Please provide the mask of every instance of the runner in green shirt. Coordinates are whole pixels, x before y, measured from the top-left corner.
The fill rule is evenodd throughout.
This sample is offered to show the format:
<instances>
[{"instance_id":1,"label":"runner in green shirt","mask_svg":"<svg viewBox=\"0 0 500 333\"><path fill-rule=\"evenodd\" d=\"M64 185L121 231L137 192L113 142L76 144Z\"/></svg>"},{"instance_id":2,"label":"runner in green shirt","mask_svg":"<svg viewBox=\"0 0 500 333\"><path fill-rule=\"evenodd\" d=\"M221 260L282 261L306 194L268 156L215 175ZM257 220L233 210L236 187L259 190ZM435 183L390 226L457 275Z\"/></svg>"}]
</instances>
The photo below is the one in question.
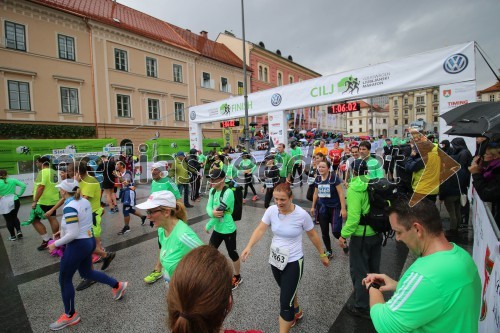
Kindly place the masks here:
<instances>
[{"instance_id":1,"label":"runner in green shirt","mask_svg":"<svg viewBox=\"0 0 500 333\"><path fill-rule=\"evenodd\" d=\"M10 236L9 240L12 241L23 238L20 226L20 222L18 217L18 213L20 206L19 196L22 196L26 188L26 184L15 178L7 178L7 170L0 170L0 205L3 211L4 210L3 214ZM20 191L17 191L17 187L19 187Z\"/></svg>"},{"instance_id":2,"label":"runner in green shirt","mask_svg":"<svg viewBox=\"0 0 500 333\"><path fill-rule=\"evenodd\" d=\"M246 197L248 193L249 186L253 193L252 201L256 201L258 198L257 193L253 185L253 173L256 168L256 166L251 159L251 155L245 151L241 156L242 160L239 164L238 169L239 173L244 177L244 184L243 203L246 203Z\"/></svg>"},{"instance_id":3,"label":"runner in green shirt","mask_svg":"<svg viewBox=\"0 0 500 333\"><path fill-rule=\"evenodd\" d=\"M275 158L275 164L279 167L280 173L280 183L287 181L291 183L291 175L294 163L291 159L291 156L285 152L285 146L282 142L276 146L277 152Z\"/></svg>"},{"instance_id":4,"label":"runner in green shirt","mask_svg":"<svg viewBox=\"0 0 500 333\"><path fill-rule=\"evenodd\" d=\"M160 259L162 267L162 271L165 282L168 285L177 265L184 255L194 248L204 244L196 234L184 221L187 221L186 211L183 205L177 202L171 191L159 191L153 193L149 196L148 200L141 204L137 205L137 208L146 210L147 215L151 222L158 228L158 232L160 251Z\"/></svg>"},{"instance_id":5,"label":"runner in green shirt","mask_svg":"<svg viewBox=\"0 0 500 333\"><path fill-rule=\"evenodd\" d=\"M294 180L296 172L298 173L300 181L300 187L304 186L303 185L302 180L303 179L302 174L303 173L302 160L303 154L301 148L297 146L296 142L291 142L290 145L290 153L291 159L294 163L292 168L291 179L292 185L291 185L293 188Z\"/></svg>"},{"instance_id":6,"label":"runner in green shirt","mask_svg":"<svg viewBox=\"0 0 500 333\"><path fill-rule=\"evenodd\" d=\"M429 332L478 333L478 323L481 304L481 281L475 263L467 252L455 244L448 242L443 231L438 209L432 200L425 199L410 207L408 200L398 200L390 207L389 217L392 228L396 234L396 239L405 243L413 254L419 257L407 270L399 283L384 274L370 274L362 281L368 290L370 298L370 316L378 333L395 332ZM393 297L386 303L382 294L385 291L395 291Z\"/></svg>"},{"instance_id":7,"label":"runner in green shirt","mask_svg":"<svg viewBox=\"0 0 500 333\"><path fill-rule=\"evenodd\" d=\"M242 280L240 273L240 260L239 255L236 249L236 226L231 214L234 209L234 195L232 190L228 188L225 189L221 199L221 194L225 185L225 172L220 169L214 169L209 175L212 188L210 190L206 211L210 219L205 228L208 234L211 228L215 228L210 238L209 244L218 249L222 242L224 241L229 256L233 262L234 274L232 281L233 289L236 289Z\"/></svg>"}]
</instances>

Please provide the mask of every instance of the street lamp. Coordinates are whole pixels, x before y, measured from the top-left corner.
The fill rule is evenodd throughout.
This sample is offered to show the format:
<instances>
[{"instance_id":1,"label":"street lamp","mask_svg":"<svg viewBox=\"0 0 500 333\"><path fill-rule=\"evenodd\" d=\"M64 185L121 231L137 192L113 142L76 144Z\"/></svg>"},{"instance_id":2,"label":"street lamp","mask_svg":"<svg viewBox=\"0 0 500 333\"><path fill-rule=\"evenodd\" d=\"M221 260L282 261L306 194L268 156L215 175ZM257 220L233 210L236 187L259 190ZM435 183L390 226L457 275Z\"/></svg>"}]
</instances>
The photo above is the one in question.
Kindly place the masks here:
<instances>
[{"instance_id":1,"label":"street lamp","mask_svg":"<svg viewBox=\"0 0 500 333\"><path fill-rule=\"evenodd\" d=\"M244 126L245 140L245 147L247 152L250 152L249 141L249 130L248 123L249 125L248 112L248 106L247 83L247 79L246 56L246 45L245 34L244 11L244 2L245 1L241 0L242 24L242 28L243 50L243 69L244 79L243 83L244 95L245 122Z\"/></svg>"}]
</instances>

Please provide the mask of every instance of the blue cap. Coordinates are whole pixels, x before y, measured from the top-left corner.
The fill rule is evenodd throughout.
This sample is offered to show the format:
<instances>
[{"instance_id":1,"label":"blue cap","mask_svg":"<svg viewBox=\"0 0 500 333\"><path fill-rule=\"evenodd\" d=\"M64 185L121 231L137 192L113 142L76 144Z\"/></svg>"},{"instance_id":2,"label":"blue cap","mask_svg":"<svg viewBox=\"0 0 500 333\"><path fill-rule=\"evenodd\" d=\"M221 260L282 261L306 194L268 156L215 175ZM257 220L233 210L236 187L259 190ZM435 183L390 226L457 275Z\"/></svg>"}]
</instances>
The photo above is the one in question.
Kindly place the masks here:
<instances>
[{"instance_id":1,"label":"blue cap","mask_svg":"<svg viewBox=\"0 0 500 333\"><path fill-rule=\"evenodd\" d=\"M176 156L179 156L177 157L181 156L185 156L185 153L182 151L178 151L180 152L177 152Z\"/></svg>"}]
</instances>

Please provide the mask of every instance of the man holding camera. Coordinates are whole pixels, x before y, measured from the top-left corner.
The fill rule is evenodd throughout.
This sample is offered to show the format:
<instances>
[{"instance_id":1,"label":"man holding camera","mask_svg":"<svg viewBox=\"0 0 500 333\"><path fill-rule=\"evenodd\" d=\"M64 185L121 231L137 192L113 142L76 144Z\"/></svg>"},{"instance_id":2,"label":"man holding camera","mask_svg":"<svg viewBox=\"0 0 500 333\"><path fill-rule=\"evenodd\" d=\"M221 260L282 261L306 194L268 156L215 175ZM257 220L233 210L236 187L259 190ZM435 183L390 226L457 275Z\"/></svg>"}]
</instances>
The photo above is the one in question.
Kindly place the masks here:
<instances>
[{"instance_id":1,"label":"man holding camera","mask_svg":"<svg viewBox=\"0 0 500 333\"><path fill-rule=\"evenodd\" d=\"M413 254L419 257L402 276L401 281L397 282L384 274L368 274L363 282L369 294L370 302L370 316L377 332L454 332L473 333L478 332L478 323L481 304L481 281L475 264L470 255L463 249L447 240L444 234L438 209L432 200L424 199L413 205L406 199L399 199L389 209L389 218L397 240L405 243ZM386 303L383 295L384 291L395 291L393 297Z\"/></svg>"}]
</instances>

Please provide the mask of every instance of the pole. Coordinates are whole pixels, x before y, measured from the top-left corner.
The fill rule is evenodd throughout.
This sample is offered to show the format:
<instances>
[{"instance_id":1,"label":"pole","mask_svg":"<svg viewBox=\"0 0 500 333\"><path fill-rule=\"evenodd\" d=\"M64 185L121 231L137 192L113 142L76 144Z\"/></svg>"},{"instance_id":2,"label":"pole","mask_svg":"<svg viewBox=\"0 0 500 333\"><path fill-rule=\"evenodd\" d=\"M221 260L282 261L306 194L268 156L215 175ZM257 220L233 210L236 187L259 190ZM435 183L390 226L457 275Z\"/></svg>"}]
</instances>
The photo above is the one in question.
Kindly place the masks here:
<instances>
[{"instance_id":1,"label":"pole","mask_svg":"<svg viewBox=\"0 0 500 333\"><path fill-rule=\"evenodd\" d=\"M249 141L249 128L248 105L247 82L247 77L246 54L246 45L245 34L244 11L244 2L245 1L241 0L242 25L243 52L243 69L244 79L243 83L244 95L245 120L244 128L245 138L245 148L247 152L250 152Z\"/></svg>"},{"instance_id":2,"label":"pole","mask_svg":"<svg viewBox=\"0 0 500 333\"><path fill-rule=\"evenodd\" d=\"M374 137L374 119L373 112L374 114L373 109L373 99L374 98L370 97L370 104L371 120L371 135L369 136Z\"/></svg>"}]
</instances>

